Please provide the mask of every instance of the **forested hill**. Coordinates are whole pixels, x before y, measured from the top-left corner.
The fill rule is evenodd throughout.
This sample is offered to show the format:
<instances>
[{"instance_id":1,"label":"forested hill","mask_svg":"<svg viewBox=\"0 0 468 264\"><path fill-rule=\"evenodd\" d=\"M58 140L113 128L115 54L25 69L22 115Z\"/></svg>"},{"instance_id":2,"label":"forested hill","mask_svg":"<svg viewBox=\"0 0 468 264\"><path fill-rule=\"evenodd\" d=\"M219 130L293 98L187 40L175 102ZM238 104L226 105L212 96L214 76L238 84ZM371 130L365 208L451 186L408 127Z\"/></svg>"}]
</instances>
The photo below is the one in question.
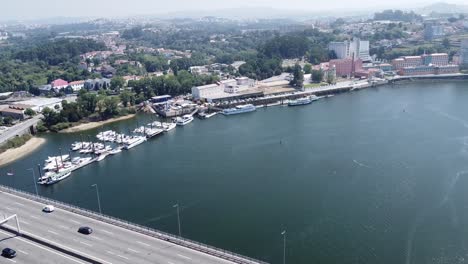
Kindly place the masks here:
<instances>
[{"instance_id":1,"label":"forested hill","mask_svg":"<svg viewBox=\"0 0 468 264\"><path fill-rule=\"evenodd\" d=\"M92 51L107 50L104 44L95 42L94 40L84 39L60 39L62 40L51 41L33 46L20 51L14 52L10 55L12 59L20 60L24 62L37 61L42 61L52 66L58 65L72 60L76 60L80 54Z\"/></svg>"}]
</instances>

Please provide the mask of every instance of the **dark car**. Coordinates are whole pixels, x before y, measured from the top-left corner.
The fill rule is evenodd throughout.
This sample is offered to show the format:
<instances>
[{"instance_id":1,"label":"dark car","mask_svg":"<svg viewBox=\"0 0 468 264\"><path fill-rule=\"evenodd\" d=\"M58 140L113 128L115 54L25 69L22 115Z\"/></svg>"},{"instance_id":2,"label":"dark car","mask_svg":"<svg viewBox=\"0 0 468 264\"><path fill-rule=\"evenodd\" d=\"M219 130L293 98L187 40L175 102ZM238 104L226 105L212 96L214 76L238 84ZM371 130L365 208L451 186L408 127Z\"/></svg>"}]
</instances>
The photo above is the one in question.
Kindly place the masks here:
<instances>
[{"instance_id":1,"label":"dark car","mask_svg":"<svg viewBox=\"0 0 468 264\"><path fill-rule=\"evenodd\" d=\"M79 233L88 235L92 233L93 231L93 229L89 227L85 226L84 227L80 227L78 230Z\"/></svg>"},{"instance_id":2,"label":"dark car","mask_svg":"<svg viewBox=\"0 0 468 264\"><path fill-rule=\"evenodd\" d=\"M16 257L17 254L16 251L10 248L6 248L2 250L2 256L9 258L13 258Z\"/></svg>"}]
</instances>

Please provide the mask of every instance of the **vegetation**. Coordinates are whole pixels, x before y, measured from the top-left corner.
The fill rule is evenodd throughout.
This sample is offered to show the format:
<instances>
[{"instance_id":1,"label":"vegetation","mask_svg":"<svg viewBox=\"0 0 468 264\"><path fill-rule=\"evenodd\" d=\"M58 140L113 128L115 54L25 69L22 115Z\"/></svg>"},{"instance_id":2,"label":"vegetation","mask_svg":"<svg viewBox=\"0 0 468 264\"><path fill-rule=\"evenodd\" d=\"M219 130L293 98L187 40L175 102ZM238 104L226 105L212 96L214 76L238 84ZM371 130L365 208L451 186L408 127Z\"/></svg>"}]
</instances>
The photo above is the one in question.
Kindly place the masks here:
<instances>
[{"instance_id":1,"label":"vegetation","mask_svg":"<svg viewBox=\"0 0 468 264\"><path fill-rule=\"evenodd\" d=\"M17 148L25 144L32 136L30 134L26 134L24 135L15 137L9 140L4 144L1 146L0 147L0 153L4 152L9 149Z\"/></svg>"},{"instance_id":2,"label":"vegetation","mask_svg":"<svg viewBox=\"0 0 468 264\"><path fill-rule=\"evenodd\" d=\"M302 88L304 83L304 74L299 64L296 64L293 69L293 80L290 81L290 85L297 87Z\"/></svg>"},{"instance_id":3,"label":"vegetation","mask_svg":"<svg viewBox=\"0 0 468 264\"><path fill-rule=\"evenodd\" d=\"M312 73L311 78L314 83L321 83L323 80L324 74L322 70L313 70Z\"/></svg>"},{"instance_id":4,"label":"vegetation","mask_svg":"<svg viewBox=\"0 0 468 264\"><path fill-rule=\"evenodd\" d=\"M417 14L412 11L410 12L406 12L399 10L383 10L385 11L375 13L374 16L374 20L380 20L401 21L408 22L415 21L422 21L422 16Z\"/></svg>"}]
</instances>

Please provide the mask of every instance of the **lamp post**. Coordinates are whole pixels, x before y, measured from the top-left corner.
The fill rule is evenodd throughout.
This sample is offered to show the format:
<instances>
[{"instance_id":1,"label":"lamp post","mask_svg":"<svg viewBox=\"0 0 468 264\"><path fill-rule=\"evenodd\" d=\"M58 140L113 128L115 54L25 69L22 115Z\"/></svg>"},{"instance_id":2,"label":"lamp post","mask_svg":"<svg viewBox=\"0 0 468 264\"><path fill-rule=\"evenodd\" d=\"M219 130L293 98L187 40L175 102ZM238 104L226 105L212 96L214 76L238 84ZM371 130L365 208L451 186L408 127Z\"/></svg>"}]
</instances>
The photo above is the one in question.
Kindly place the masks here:
<instances>
[{"instance_id":1,"label":"lamp post","mask_svg":"<svg viewBox=\"0 0 468 264\"><path fill-rule=\"evenodd\" d=\"M285 230L280 234L283 235L283 264L286 264L286 230Z\"/></svg>"},{"instance_id":2,"label":"lamp post","mask_svg":"<svg viewBox=\"0 0 468 264\"><path fill-rule=\"evenodd\" d=\"M33 183L35 188L36 196L40 196L38 194L37 182L36 184L34 169L33 168L30 168L26 170L30 170L32 173Z\"/></svg>"},{"instance_id":3,"label":"lamp post","mask_svg":"<svg viewBox=\"0 0 468 264\"><path fill-rule=\"evenodd\" d=\"M178 226L179 235L181 238L181 230L180 217L179 208L179 204L176 204L172 207L175 208L176 208L177 212Z\"/></svg>"},{"instance_id":4,"label":"lamp post","mask_svg":"<svg viewBox=\"0 0 468 264\"><path fill-rule=\"evenodd\" d=\"M96 188L96 192L98 204L98 206L100 214L102 214L101 204L100 202L100 198L98 186L97 184L95 184L91 185L91 186Z\"/></svg>"}]
</instances>

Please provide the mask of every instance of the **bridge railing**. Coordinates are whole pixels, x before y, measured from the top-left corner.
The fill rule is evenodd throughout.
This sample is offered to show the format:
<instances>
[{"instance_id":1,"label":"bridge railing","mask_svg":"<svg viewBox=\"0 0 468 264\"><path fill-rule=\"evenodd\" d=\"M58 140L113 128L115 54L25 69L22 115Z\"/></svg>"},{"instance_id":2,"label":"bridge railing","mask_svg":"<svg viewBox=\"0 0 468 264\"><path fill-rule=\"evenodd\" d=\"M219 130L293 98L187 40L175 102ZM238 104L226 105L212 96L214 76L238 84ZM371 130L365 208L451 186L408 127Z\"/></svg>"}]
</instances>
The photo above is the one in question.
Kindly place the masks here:
<instances>
[{"instance_id":1,"label":"bridge railing","mask_svg":"<svg viewBox=\"0 0 468 264\"><path fill-rule=\"evenodd\" d=\"M266 264L266 262L261 261L245 256L226 250L207 245L193 240L171 234L145 226L144 226L114 217L102 214L86 209L49 198L41 196L37 196L33 194L6 186L0 185L0 190L12 194L41 203L53 205L58 208L82 215L83 216L87 217L136 232L156 238L204 253L210 255L236 263L243 264Z\"/></svg>"}]
</instances>

